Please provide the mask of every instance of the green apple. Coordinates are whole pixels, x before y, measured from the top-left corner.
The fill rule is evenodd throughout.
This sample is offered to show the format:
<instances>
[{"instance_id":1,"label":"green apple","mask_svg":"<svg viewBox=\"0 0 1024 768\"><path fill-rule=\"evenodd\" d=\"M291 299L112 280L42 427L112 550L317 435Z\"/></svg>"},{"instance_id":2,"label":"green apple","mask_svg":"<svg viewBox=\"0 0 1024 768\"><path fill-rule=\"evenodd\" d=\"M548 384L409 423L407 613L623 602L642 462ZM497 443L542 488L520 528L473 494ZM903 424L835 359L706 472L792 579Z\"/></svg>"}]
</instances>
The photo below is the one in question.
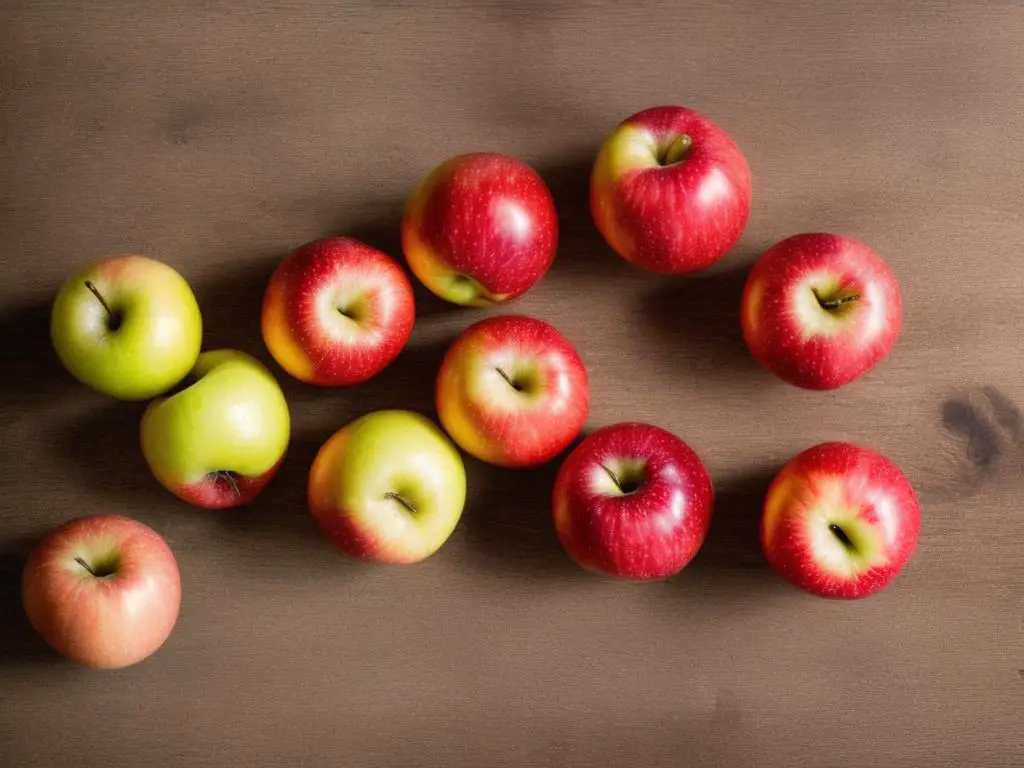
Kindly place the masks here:
<instances>
[{"instance_id":1,"label":"green apple","mask_svg":"<svg viewBox=\"0 0 1024 768\"><path fill-rule=\"evenodd\" d=\"M68 279L58 291L51 311L51 341L63 365L76 379L98 391L121 400L146 400L165 392L179 382L195 364L201 348L202 326L201 314L193 291L183 277L167 264L142 255L117 255L92 263Z\"/></svg>"},{"instance_id":2,"label":"green apple","mask_svg":"<svg viewBox=\"0 0 1024 768\"><path fill-rule=\"evenodd\" d=\"M419 414L401 410L383 410L364 415L336 432L322 445L311 467L308 488L309 509L322 530L341 550L354 557L393 564L418 562L433 554L447 541L461 517L466 497L466 478L463 460L454 445L434 422Z\"/></svg>"},{"instance_id":3,"label":"green apple","mask_svg":"<svg viewBox=\"0 0 1024 768\"><path fill-rule=\"evenodd\" d=\"M193 382L170 396L156 399L145 409L141 426L142 450L148 465L158 481L180 499L202 508L223 509L248 503L260 493L279 468L290 441L290 414L286 400L276 379L258 360L240 351L225 349L201 353L192 372Z\"/></svg>"}]
</instances>

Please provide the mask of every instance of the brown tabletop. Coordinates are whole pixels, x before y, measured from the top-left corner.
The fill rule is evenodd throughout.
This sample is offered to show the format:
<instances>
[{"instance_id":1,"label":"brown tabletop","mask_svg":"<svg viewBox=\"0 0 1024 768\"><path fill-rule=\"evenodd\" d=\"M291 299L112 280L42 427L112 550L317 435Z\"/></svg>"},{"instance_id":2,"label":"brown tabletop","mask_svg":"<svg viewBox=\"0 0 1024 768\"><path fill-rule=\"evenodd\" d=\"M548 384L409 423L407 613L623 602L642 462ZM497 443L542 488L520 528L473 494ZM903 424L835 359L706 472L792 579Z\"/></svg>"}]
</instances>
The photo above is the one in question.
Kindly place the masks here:
<instances>
[{"instance_id":1,"label":"brown tabletop","mask_svg":"<svg viewBox=\"0 0 1024 768\"><path fill-rule=\"evenodd\" d=\"M1024 9L1019 3L493 2L7 2L0 11L0 289L2 506L0 510L0 763L4 766L562 766L1019 766L1024 764L1024 425L1022 158ZM591 427L633 418L675 430L704 457L717 488L716 522L692 566L664 584L627 585L587 575L567 559L553 534L548 493L557 467L504 472L468 459L469 502L455 535L419 567L375 567L346 559L318 532L304 505L306 470L321 441L356 415L387 406L432 411L432 378L447 343L472 320L500 310L455 310L417 288L419 318L408 348L377 380L349 391L306 388L274 367L293 408L293 449L280 475L251 509L204 513L176 501L147 472L138 447L139 406L119 404L79 387L56 363L47 336L48 305L72 268L113 251L141 251L170 262L192 282L205 315L205 347L238 347L270 361L257 329L262 289L274 264L295 245L330 233L351 234L400 258L397 223L412 184L446 156L473 149L503 150L533 163L552 187L562 220L560 253L551 273L513 308L551 321L578 345L592 379ZM754 209L742 242L709 274L689 279L654 278L626 265L600 241L586 209L587 175L599 141L627 114L661 103L687 104L709 114L740 142L754 171ZM777 381L754 364L739 335L738 300L747 268L770 243L805 230L836 230L865 240L891 263L904 288L906 329L887 362L836 393L805 392ZM809 598L771 575L756 543L759 508L771 474L802 448L831 437L869 444L899 463L917 488L924 512L920 549L892 589L860 603ZM113 674L88 671L61 660L31 633L21 611L18 580L27 550L62 519L94 511L130 514L157 528L176 551L185 591L178 627L162 650L143 664Z\"/></svg>"}]
</instances>

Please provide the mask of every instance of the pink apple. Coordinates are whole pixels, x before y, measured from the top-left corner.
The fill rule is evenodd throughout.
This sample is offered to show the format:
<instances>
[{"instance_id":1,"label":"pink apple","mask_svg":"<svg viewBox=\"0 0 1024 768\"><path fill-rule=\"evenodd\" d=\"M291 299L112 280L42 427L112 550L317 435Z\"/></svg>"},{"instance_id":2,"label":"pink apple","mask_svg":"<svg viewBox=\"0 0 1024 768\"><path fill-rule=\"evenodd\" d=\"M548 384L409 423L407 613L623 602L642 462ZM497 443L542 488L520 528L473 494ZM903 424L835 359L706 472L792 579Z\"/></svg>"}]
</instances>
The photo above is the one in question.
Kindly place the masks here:
<instances>
[{"instance_id":1,"label":"pink apple","mask_svg":"<svg viewBox=\"0 0 1024 768\"><path fill-rule=\"evenodd\" d=\"M559 470L553 492L553 515L558 538L569 555L584 568L602 574L633 580L652 580L670 577L685 567L698 552L708 532L713 512L714 494L711 480L700 457L679 437L659 427L641 423L622 423L602 428L588 435L569 455Z\"/></svg>"},{"instance_id":2,"label":"pink apple","mask_svg":"<svg viewBox=\"0 0 1024 768\"><path fill-rule=\"evenodd\" d=\"M721 128L695 110L677 106L663 106L643 110L620 123L601 146L591 175L590 204L595 224L609 245L623 258L641 268L660 274L684 274L704 269L715 263L738 241L748 222L751 199L751 173L747 160L733 139Z\"/></svg>"},{"instance_id":3,"label":"pink apple","mask_svg":"<svg viewBox=\"0 0 1024 768\"><path fill-rule=\"evenodd\" d=\"M469 306L485 306L518 298L544 277L554 260L558 238L558 221L553 199L541 177L522 160L496 153L479 152L455 156L437 166L416 186L409 199L402 224L403 249L411 269L430 291L451 303Z\"/></svg>"},{"instance_id":4,"label":"pink apple","mask_svg":"<svg viewBox=\"0 0 1024 768\"><path fill-rule=\"evenodd\" d=\"M167 640L177 621L181 599L181 583L175 557L163 538L145 524L119 515L95 515L70 519L51 532L29 556L22 574L22 595L24 608L32 626L57 652L78 663L100 669L115 669L135 664L154 654Z\"/></svg>"},{"instance_id":5,"label":"pink apple","mask_svg":"<svg viewBox=\"0 0 1024 768\"><path fill-rule=\"evenodd\" d=\"M574 347L556 328L538 319L517 314L488 318L468 327L454 342L443 359L436 385L436 403L440 421L448 433L465 451L486 462L505 467L531 467L551 460L566 448L582 429L589 411L589 385L585 367Z\"/></svg>"},{"instance_id":6,"label":"pink apple","mask_svg":"<svg viewBox=\"0 0 1024 768\"><path fill-rule=\"evenodd\" d=\"M392 363L405 346L414 325L415 309L411 282L397 262L382 252L352 238L333 237L310 242L291 253L274 272L265 291L262 313L262 334L268 350L282 368L296 378L310 384L325 386L352 385L367 381Z\"/></svg>"},{"instance_id":7,"label":"pink apple","mask_svg":"<svg viewBox=\"0 0 1024 768\"><path fill-rule=\"evenodd\" d=\"M837 389L860 377L887 356L901 332L902 302L898 282L888 265L860 241L836 234L809 233L792 236L771 247L756 263L747 280L741 302L741 323L745 342L758 363L784 381L803 388L819 390Z\"/></svg>"},{"instance_id":8,"label":"pink apple","mask_svg":"<svg viewBox=\"0 0 1024 768\"><path fill-rule=\"evenodd\" d=\"M878 452L849 443L827 442L809 448L792 459L773 480L766 497L761 526L762 548L771 566L790 583L813 594L831 598L853 599L866 597L887 587L907 564L916 548L921 523L919 505L911 484L898 467Z\"/></svg>"}]
</instances>

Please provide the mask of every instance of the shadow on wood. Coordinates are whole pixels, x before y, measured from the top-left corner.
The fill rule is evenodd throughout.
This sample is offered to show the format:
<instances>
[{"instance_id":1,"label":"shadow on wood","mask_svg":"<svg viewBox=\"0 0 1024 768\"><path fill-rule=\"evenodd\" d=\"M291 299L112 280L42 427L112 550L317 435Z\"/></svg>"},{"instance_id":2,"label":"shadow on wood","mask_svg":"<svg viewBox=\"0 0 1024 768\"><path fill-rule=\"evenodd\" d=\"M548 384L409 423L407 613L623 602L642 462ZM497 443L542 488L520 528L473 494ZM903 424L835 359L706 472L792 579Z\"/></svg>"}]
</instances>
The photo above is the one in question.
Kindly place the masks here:
<instances>
[{"instance_id":1,"label":"shadow on wood","mask_svg":"<svg viewBox=\"0 0 1024 768\"><path fill-rule=\"evenodd\" d=\"M705 274L668 278L658 283L654 290L643 296L638 314L641 320L651 332L661 337L667 345L687 344L695 354L679 356L681 363L691 369L694 359L703 360L709 368L734 374L757 376L763 373L745 344L740 324L741 297L749 269L747 259L729 259L737 265L715 269Z\"/></svg>"},{"instance_id":2,"label":"shadow on wood","mask_svg":"<svg viewBox=\"0 0 1024 768\"><path fill-rule=\"evenodd\" d=\"M583 152L563 162L538 165L537 170L548 186L555 201L559 225L559 241L558 252L549 274L556 279L570 279L586 277L599 277L611 281L627 277L636 278L641 274L612 250L607 244L594 224L590 210L589 189L591 170L597 147L591 151Z\"/></svg>"},{"instance_id":3,"label":"shadow on wood","mask_svg":"<svg viewBox=\"0 0 1024 768\"><path fill-rule=\"evenodd\" d=\"M552 516L552 491L559 468L567 455L585 437L581 434L569 447L553 460L539 467L513 470L490 465L469 456L465 457L469 487L469 496L461 525L465 529L467 559L485 571L512 572L534 580L579 575L583 572L569 557L557 539Z\"/></svg>"},{"instance_id":4,"label":"shadow on wood","mask_svg":"<svg viewBox=\"0 0 1024 768\"><path fill-rule=\"evenodd\" d=\"M701 549L688 568L697 571L716 573L727 571L755 571L769 579L771 575L760 545L760 525L764 501L768 487L781 467L762 467L746 476L725 481L717 488L711 528Z\"/></svg>"},{"instance_id":5,"label":"shadow on wood","mask_svg":"<svg viewBox=\"0 0 1024 768\"><path fill-rule=\"evenodd\" d=\"M24 565L29 554L45 535L46 531L40 531L39 535L6 541L0 551L0 613L4 618L0 639L0 664L19 666L29 663L66 663L33 629L25 613L21 598L21 582Z\"/></svg>"},{"instance_id":6,"label":"shadow on wood","mask_svg":"<svg viewBox=\"0 0 1024 768\"><path fill-rule=\"evenodd\" d=\"M0 370L4 371L0 379L0 408L5 412L9 409L26 410L43 410L57 398L76 391L85 386L76 381L61 365L50 340L50 320L51 300L46 300L22 307L0 318Z\"/></svg>"},{"instance_id":7,"label":"shadow on wood","mask_svg":"<svg viewBox=\"0 0 1024 768\"><path fill-rule=\"evenodd\" d=\"M164 492L151 474L142 454L140 442L140 423L146 403L131 403L111 401L81 415L60 427L60 438L53 453L54 458L66 466L92 494L109 500L130 515L132 509L145 509L152 506L153 495Z\"/></svg>"}]
</instances>

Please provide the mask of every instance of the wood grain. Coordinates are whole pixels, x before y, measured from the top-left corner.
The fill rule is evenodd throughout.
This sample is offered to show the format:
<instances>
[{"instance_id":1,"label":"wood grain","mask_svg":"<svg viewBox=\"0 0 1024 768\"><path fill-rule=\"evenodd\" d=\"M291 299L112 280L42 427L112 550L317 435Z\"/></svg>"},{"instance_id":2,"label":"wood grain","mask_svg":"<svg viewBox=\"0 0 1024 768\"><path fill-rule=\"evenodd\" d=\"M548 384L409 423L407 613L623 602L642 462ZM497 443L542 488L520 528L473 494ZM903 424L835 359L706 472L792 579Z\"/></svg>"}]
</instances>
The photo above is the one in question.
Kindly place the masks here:
<instances>
[{"instance_id":1,"label":"wood grain","mask_svg":"<svg viewBox=\"0 0 1024 768\"><path fill-rule=\"evenodd\" d=\"M0 5L0 425L0 616L0 765L138 766L787 766L1012 766L1024 762L1024 510L1024 387L1022 258L1024 9L1018 2L573 2L141 2L8 1ZM236 346L268 359L257 332L260 293L271 268L292 246L331 233L352 234L399 257L397 221L411 185L442 158L474 148L517 154L538 167L556 195L564 234L554 270L513 309L551 320L579 345L594 382L590 425L645 418L677 432L707 459L719 496L713 533L693 566L668 583L638 587L592 579L567 562L550 529L548 494L556 466L515 474L469 462L470 503L455 536L422 567L382 570L345 561L316 531L303 506L305 471L321 440L356 415L385 406L431 409L430 380L446 345L471 318L419 292L419 320L407 352L376 381L351 391L314 391L280 375L293 410L295 447L279 478L250 511L204 514L177 503L147 475L137 447L138 408L113 404L80 388L57 367L47 340L47 311L57 285L76 264L113 251L140 250L174 263L195 286L207 324L206 346ZM627 267L600 242L586 211L587 174L599 141L625 115L658 103L687 103L718 120L744 147L754 172L754 212L741 244L707 275L686 281L654 278ZM801 448L830 437L866 442L898 461L921 493L925 522L918 555L893 589L861 604L837 604L804 597L769 575L755 541L760 501L773 472ZM770 243L802 230L838 230L867 240L899 273L906 303L906 331L887 363L837 394L804 393L776 382L753 364L739 337L737 305L746 269ZM129 513L160 529L179 555L185 590L181 622L165 649L142 666L105 676L76 669L51 655L22 618L17 583L24 555L42 533L74 513Z\"/></svg>"}]
</instances>

